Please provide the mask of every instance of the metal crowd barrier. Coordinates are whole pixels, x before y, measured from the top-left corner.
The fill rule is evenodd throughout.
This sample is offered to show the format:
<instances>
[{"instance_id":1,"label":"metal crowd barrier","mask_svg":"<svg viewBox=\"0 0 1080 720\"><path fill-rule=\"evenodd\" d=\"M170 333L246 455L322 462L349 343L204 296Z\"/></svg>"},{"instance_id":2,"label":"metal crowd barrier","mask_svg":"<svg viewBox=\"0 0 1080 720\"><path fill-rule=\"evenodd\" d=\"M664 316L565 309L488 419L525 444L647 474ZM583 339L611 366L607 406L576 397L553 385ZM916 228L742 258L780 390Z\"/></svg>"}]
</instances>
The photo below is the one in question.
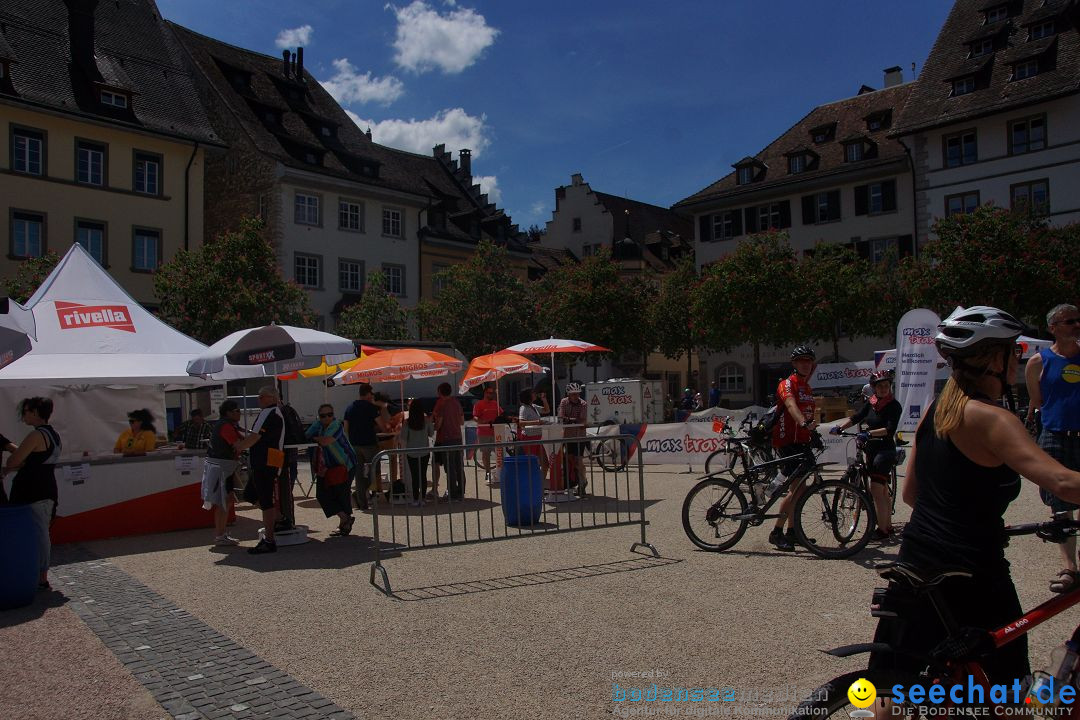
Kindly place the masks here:
<instances>
[{"instance_id":1,"label":"metal crowd barrier","mask_svg":"<svg viewBox=\"0 0 1080 720\"><path fill-rule=\"evenodd\" d=\"M371 501L375 558L370 571L370 583L388 595L394 594L382 559L384 544L395 551L439 547L639 524L641 540L631 544L631 553L643 548L659 558L658 550L646 540L644 472L639 441L632 435L593 436L582 438L571 437L509 442L474 443L430 448L427 476L429 490L434 453L458 453L464 466L462 498L451 497L444 502L428 500L420 507L414 505L412 485L405 456L417 449L399 448L380 450L367 467L373 491L379 478L390 474L381 472L384 461L402 462L397 477L404 486L404 494L394 494L393 483L385 482ZM563 484L567 477L568 454L562 449L573 442L585 446L582 455L587 483L585 498L577 498L572 487L561 493L549 489L551 472L539 479L543 494L539 520L511 526L504 521L501 480L495 453L523 454L523 448L540 444L549 452L549 463L561 459ZM449 461L442 466L440 490L449 490ZM491 449L490 472L480 465L481 451ZM518 492L518 518L529 506ZM382 586L375 581L378 573Z\"/></svg>"}]
</instances>

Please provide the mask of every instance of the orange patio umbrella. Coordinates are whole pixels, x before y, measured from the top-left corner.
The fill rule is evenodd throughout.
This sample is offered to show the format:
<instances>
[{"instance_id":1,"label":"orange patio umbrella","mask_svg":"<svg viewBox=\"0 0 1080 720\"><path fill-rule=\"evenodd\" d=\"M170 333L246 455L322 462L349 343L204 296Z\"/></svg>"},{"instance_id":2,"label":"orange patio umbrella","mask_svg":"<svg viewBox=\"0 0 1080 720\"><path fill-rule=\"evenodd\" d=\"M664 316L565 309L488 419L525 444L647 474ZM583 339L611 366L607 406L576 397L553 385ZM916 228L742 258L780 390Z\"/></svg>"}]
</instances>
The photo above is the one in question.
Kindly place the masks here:
<instances>
[{"instance_id":1,"label":"orange patio umbrella","mask_svg":"<svg viewBox=\"0 0 1080 720\"><path fill-rule=\"evenodd\" d=\"M344 384L402 381L408 379L432 377L449 374L460 370L463 364L461 360L438 352L413 348L385 350L364 358L351 367L340 372L333 377L335 381Z\"/></svg>"},{"instance_id":2,"label":"orange patio umbrella","mask_svg":"<svg viewBox=\"0 0 1080 720\"><path fill-rule=\"evenodd\" d=\"M536 363L518 354L502 352L477 357L472 360L460 385L459 392L464 393L472 388L485 383L496 381L506 375L518 373L542 373L546 369Z\"/></svg>"}]
</instances>

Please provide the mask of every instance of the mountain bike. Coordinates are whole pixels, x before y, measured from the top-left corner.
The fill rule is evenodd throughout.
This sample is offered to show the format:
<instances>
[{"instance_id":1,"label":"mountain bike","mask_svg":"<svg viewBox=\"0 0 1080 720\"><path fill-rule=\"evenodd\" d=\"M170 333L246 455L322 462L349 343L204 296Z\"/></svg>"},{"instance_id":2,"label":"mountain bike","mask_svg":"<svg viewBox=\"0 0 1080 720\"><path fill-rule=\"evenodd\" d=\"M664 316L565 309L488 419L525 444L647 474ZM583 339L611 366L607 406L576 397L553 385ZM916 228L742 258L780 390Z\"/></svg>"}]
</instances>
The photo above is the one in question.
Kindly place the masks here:
<instances>
[{"instance_id":1,"label":"mountain bike","mask_svg":"<svg viewBox=\"0 0 1080 720\"><path fill-rule=\"evenodd\" d=\"M769 510L793 487L806 480L807 485L794 509L794 531L801 544L819 557L836 559L849 557L863 549L869 541L874 527L873 501L862 489L842 480L824 480L821 469L836 463L817 463L817 456L825 449L821 436L815 432L810 443L800 456L791 456L750 465L746 468L714 474L701 479L687 494L682 510L683 528L690 540L701 549L719 552L735 547L749 526L759 526L767 520L781 517L779 513L770 514ZM796 462L797 468L776 488L770 491L768 478L773 477L781 467Z\"/></svg>"},{"instance_id":2,"label":"mountain bike","mask_svg":"<svg viewBox=\"0 0 1080 720\"><path fill-rule=\"evenodd\" d=\"M962 627L942 601L939 585L950 577L969 578L972 573L956 570L946 571L930 576L902 563L889 563L878 568L878 575L891 582L905 586L918 595L926 595L946 629L946 638L925 656L900 651L885 643L863 643L835 648L825 652L835 657L845 657L872 652L902 655L915 659L926 668L922 673L865 669L844 674L822 685L795 709L789 720L820 720L826 717L848 717L854 709L849 703L848 689L858 678L865 678L875 685L880 696L894 699L891 690L894 685L966 685L970 676L988 691L990 683L980 661L980 657L1022 636L1038 625L1080 602L1080 587L1055 596L1007 624L993 630L982 630ZM1034 534L1047 542L1060 543L1080 530L1080 521L1070 520L1063 514L1050 521L1005 527L1007 536ZM891 607L884 588L876 588L873 595L871 614L876 617L897 617L897 611ZM917 714L928 715L909 702L902 707L892 707L890 716L910 717ZM1072 641L1080 642L1080 626L1072 634ZM1074 667L1071 682L1075 682L1078 668ZM948 706L948 702L938 705L937 709Z\"/></svg>"},{"instance_id":3,"label":"mountain bike","mask_svg":"<svg viewBox=\"0 0 1080 720\"><path fill-rule=\"evenodd\" d=\"M872 498L870 469L867 463L865 445L871 439L861 432L839 432L839 436L856 438L856 454L848 456L849 465L843 476L844 480L862 489L866 494ZM897 467L906 459L906 452L902 447L898 447L895 461L890 470L890 479L888 487L892 511L895 512L897 483ZM902 440L898 440L897 445L907 444Z\"/></svg>"},{"instance_id":4,"label":"mountain bike","mask_svg":"<svg viewBox=\"0 0 1080 720\"><path fill-rule=\"evenodd\" d=\"M709 455L705 463L705 474L709 475L724 471L730 471L735 469L736 464L740 464L744 472L750 465L775 459L772 449L770 437L755 437L752 430L757 420L756 414L750 412L740 424L738 430L743 435L737 435L731 424L731 416L723 418L724 427L721 432L724 442L724 446Z\"/></svg>"}]
</instances>

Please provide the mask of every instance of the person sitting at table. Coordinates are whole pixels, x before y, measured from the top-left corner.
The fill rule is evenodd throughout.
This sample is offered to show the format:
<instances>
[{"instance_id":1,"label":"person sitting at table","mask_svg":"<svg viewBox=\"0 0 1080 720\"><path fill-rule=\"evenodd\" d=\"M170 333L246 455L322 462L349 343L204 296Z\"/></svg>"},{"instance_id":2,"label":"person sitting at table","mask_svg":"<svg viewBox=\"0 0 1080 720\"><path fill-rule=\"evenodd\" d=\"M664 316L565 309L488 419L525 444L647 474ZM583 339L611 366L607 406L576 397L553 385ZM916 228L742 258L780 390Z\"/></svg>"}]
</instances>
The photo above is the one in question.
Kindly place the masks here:
<instances>
[{"instance_id":1,"label":"person sitting at table","mask_svg":"<svg viewBox=\"0 0 1080 720\"><path fill-rule=\"evenodd\" d=\"M537 444L532 444L520 447L520 453L538 457L541 469L541 477L547 477L548 471L548 459L543 446L539 441L542 437L539 426L543 424L540 413L542 409L534 405L534 391L528 388L521 391L519 395L520 404L517 423L518 427L518 441L535 440ZM541 397L546 410L547 406L546 398Z\"/></svg>"},{"instance_id":2,"label":"person sitting at table","mask_svg":"<svg viewBox=\"0 0 1080 720\"><path fill-rule=\"evenodd\" d=\"M434 432L432 421L426 415L419 399L413 398L409 405L408 418L400 430L399 445L407 449L405 454L411 479L413 506L423 506L427 485L427 468L431 452L429 440Z\"/></svg>"},{"instance_id":3,"label":"person sitting at table","mask_svg":"<svg viewBox=\"0 0 1080 720\"><path fill-rule=\"evenodd\" d=\"M346 436L343 423L335 418L333 405L323 404L318 409L318 420L310 425L305 432L306 437L319 445L316 455L316 498L327 519L336 515L339 519L339 527L329 534L340 537L350 535L355 519L352 513L352 505L349 493L349 479L351 471L358 464L358 458Z\"/></svg>"},{"instance_id":4,"label":"person sitting at table","mask_svg":"<svg viewBox=\"0 0 1080 720\"><path fill-rule=\"evenodd\" d=\"M114 447L114 452L127 456L144 454L155 449L156 445L156 430L153 423L153 417L148 409L137 409L128 413L129 428L120 434Z\"/></svg>"}]
</instances>

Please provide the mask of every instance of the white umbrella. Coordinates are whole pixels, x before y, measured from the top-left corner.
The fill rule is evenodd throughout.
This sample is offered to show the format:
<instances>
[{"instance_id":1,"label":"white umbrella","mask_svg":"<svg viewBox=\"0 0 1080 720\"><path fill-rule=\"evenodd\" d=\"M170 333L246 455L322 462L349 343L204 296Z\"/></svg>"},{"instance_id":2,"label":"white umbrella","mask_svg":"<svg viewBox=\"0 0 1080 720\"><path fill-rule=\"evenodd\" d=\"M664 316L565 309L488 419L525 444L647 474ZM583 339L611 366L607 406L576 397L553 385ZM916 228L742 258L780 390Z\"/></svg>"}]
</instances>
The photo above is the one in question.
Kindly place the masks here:
<instances>
[{"instance_id":1,"label":"white umbrella","mask_svg":"<svg viewBox=\"0 0 1080 720\"><path fill-rule=\"evenodd\" d=\"M333 365L356 357L354 343L349 339L313 329L273 325L237 331L217 342L187 364L188 375L204 377L212 376L225 370L225 365L259 367L262 374L273 375L319 366L322 362Z\"/></svg>"},{"instance_id":2,"label":"white umbrella","mask_svg":"<svg viewBox=\"0 0 1080 720\"><path fill-rule=\"evenodd\" d=\"M0 301L0 369L30 352L32 346L30 340L37 340L36 327L36 322L32 311L7 297L2 297Z\"/></svg>"},{"instance_id":3,"label":"white umbrella","mask_svg":"<svg viewBox=\"0 0 1080 720\"><path fill-rule=\"evenodd\" d=\"M554 362L554 353L610 352L610 349L583 341L564 339L549 338L522 343L506 348L496 353L537 354L551 354L552 390L552 402L551 411L553 416L556 412L556 405L558 398L558 394L555 380L556 376Z\"/></svg>"}]
</instances>

